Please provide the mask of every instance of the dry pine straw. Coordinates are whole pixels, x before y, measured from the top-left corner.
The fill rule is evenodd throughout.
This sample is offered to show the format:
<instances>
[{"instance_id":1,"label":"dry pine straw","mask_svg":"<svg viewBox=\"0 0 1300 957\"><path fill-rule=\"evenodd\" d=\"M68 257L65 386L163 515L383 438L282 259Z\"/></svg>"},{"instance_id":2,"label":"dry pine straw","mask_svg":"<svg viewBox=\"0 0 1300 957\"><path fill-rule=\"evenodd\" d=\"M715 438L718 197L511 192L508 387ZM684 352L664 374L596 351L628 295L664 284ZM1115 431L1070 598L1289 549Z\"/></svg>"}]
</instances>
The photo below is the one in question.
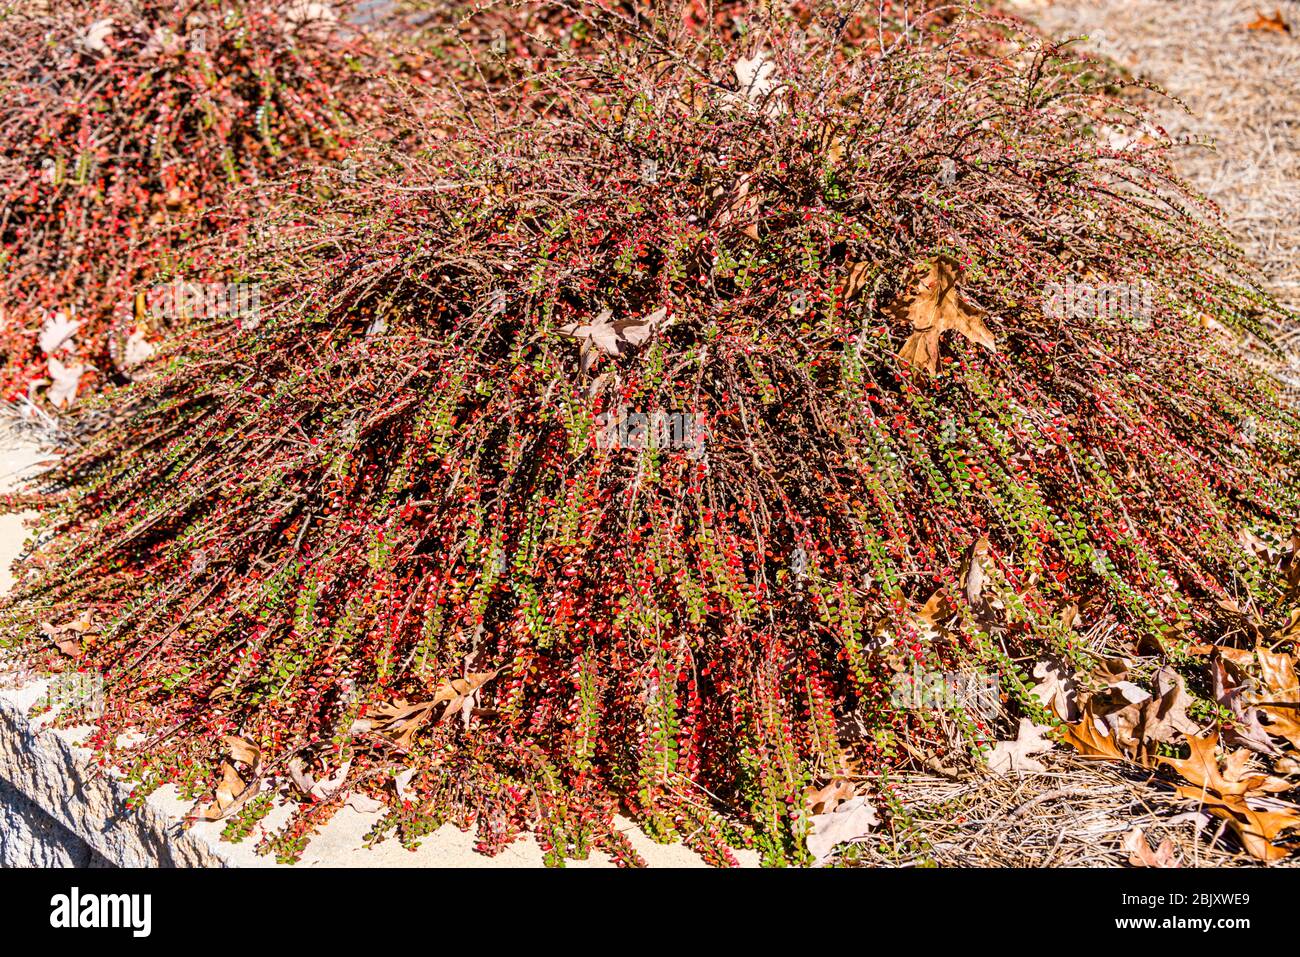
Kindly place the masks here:
<instances>
[{"instance_id":1,"label":"dry pine straw","mask_svg":"<svg viewBox=\"0 0 1300 957\"><path fill-rule=\"evenodd\" d=\"M1242 851L1220 820L1200 813L1194 803L1177 798L1172 789L1135 765L1085 760L1059 746L1048 754L1035 756L1047 767L1046 773L972 774L956 778L923 773L894 780L894 795L907 812L910 822L896 821L858 846L839 849L843 862L871 866L1020 867L1127 867L1130 852L1122 847L1126 833L1140 827L1153 849L1168 837L1181 867L1263 866ZM1267 866L1300 867L1294 856Z\"/></svg>"}]
</instances>

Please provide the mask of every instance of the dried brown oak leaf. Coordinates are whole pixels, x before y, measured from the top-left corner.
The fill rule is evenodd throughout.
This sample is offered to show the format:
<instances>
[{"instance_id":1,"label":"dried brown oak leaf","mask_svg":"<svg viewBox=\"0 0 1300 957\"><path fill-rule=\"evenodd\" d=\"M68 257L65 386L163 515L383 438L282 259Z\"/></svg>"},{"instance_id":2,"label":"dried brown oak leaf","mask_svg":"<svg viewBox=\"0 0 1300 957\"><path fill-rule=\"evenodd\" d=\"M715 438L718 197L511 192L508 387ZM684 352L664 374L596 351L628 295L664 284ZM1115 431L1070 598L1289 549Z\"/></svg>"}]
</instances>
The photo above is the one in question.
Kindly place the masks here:
<instances>
[{"instance_id":1,"label":"dried brown oak leaf","mask_svg":"<svg viewBox=\"0 0 1300 957\"><path fill-rule=\"evenodd\" d=\"M865 796L853 796L837 804L833 810L812 816L810 820L810 830L806 840L807 848L818 864L824 863L838 844L858 840L866 836L879 822L875 808L870 804Z\"/></svg>"},{"instance_id":2,"label":"dried brown oak leaf","mask_svg":"<svg viewBox=\"0 0 1300 957\"><path fill-rule=\"evenodd\" d=\"M57 626L44 622L40 623L41 632L49 639L60 652L74 659L79 658L83 652L82 638L93 624L93 612L88 609L75 619Z\"/></svg>"},{"instance_id":3,"label":"dried brown oak leaf","mask_svg":"<svg viewBox=\"0 0 1300 957\"><path fill-rule=\"evenodd\" d=\"M1220 737L1215 732L1202 737L1188 736L1190 755L1188 759L1158 758L1159 763L1172 767L1192 784L1176 786L1178 795L1200 802L1205 811L1226 821L1238 836L1249 854L1260 860L1280 860L1290 852L1271 843L1284 830L1300 827L1300 817L1293 809L1271 810L1252 807L1247 797L1290 790L1291 785L1282 779L1262 774L1245 774L1245 764L1249 757L1248 752L1238 751L1227 757L1223 774L1219 768L1216 752Z\"/></svg>"},{"instance_id":4,"label":"dried brown oak leaf","mask_svg":"<svg viewBox=\"0 0 1300 957\"><path fill-rule=\"evenodd\" d=\"M213 821L224 819L234 813L260 790L260 779L256 776L260 765L260 750L249 741L235 736L226 736L222 739L226 746L230 760L221 762L222 778L215 791L214 801L195 812L198 820ZM251 783L246 782L232 762L243 763L249 767L248 775L252 778Z\"/></svg>"},{"instance_id":5,"label":"dried brown oak leaf","mask_svg":"<svg viewBox=\"0 0 1300 957\"><path fill-rule=\"evenodd\" d=\"M738 176L734 189L730 190L719 186L712 194L713 198L722 200L714 221L714 225L720 228L736 227L745 235L755 240L759 239L758 222L761 215L761 204L759 192L754 188L754 173L748 172Z\"/></svg>"},{"instance_id":6,"label":"dried brown oak leaf","mask_svg":"<svg viewBox=\"0 0 1300 957\"><path fill-rule=\"evenodd\" d=\"M969 303L958 289L959 268L956 262L946 257L938 257L931 264L915 291L892 307L896 317L908 321L913 331L899 352L901 359L934 375L938 370L941 337L945 331L954 331L992 351L997 352L996 338L984 323L985 311Z\"/></svg>"},{"instance_id":7,"label":"dried brown oak leaf","mask_svg":"<svg viewBox=\"0 0 1300 957\"><path fill-rule=\"evenodd\" d=\"M1214 698L1220 704L1230 709L1235 720L1233 726L1224 730L1225 745L1242 745L1263 754L1275 756L1280 754L1262 723L1260 710L1247 705L1243 700L1243 694L1250 686L1242 666L1224 656L1223 649L1216 648L1212 653L1209 665Z\"/></svg>"},{"instance_id":8,"label":"dried brown oak leaf","mask_svg":"<svg viewBox=\"0 0 1300 957\"><path fill-rule=\"evenodd\" d=\"M806 810L812 815L817 815L831 811L842 802L854 796L855 789L852 783L843 779L836 779L821 788L808 787L804 792L804 802Z\"/></svg>"},{"instance_id":9,"label":"dried brown oak leaf","mask_svg":"<svg viewBox=\"0 0 1300 957\"><path fill-rule=\"evenodd\" d=\"M1077 702L1077 684L1073 675L1063 663L1048 659L1035 664L1031 674L1040 681L1030 691L1046 708L1052 710L1062 721L1073 722L1078 720L1080 714Z\"/></svg>"},{"instance_id":10,"label":"dried brown oak leaf","mask_svg":"<svg viewBox=\"0 0 1300 957\"><path fill-rule=\"evenodd\" d=\"M647 341L655 328L670 326L671 321L666 321L667 307L662 307L639 319L612 320L612 311L606 308L592 323L581 324L577 323L568 324L559 330L562 334L579 340L582 372L588 372L600 353L615 357L622 355Z\"/></svg>"},{"instance_id":11,"label":"dried brown oak leaf","mask_svg":"<svg viewBox=\"0 0 1300 957\"><path fill-rule=\"evenodd\" d=\"M1263 31L1290 33L1291 27L1284 19L1279 9L1275 8L1271 17L1258 10L1256 20L1246 25L1247 29Z\"/></svg>"},{"instance_id":12,"label":"dried brown oak leaf","mask_svg":"<svg viewBox=\"0 0 1300 957\"><path fill-rule=\"evenodd\" d=\"M1180 867L1181 863L1177 857L1170 839L1166 837L1154 851L1150 848L1143 830L1138 826L1126 833L1121 847L1129 853L1129 864L1134 867L1173 868Z\"/></svg>"},{"instance_id":13,"label":"dried brown oak leaf","mask_svg":"<svg viewBox=\"0 0 1300 957\"><path fill-rule=\"evenodd\" d=\"M390 738L401 747L410 749L415 732L428 720L437 706L447 702L443 720L448 720L476 695L479 689L498 674L501 669L486 672L471 673L461 678L451 679L440 686L430 700L412 704L402 699L374 709L370 716L356 720L351 727L353 732L373 731Z\"/></svg>"},{"instance_id":14,"label":"dried brown oak leaf","mask_svg":"<svg viewBox=\"0 0 1300 957\"><path fill-rule=\"evenodd\" d=\"M987 759L987 764L990 771L999 774L1004 774L1011 771L1021 771L1038 773L1045 772L1046 768L1031 755L1045 752L1056 746L1054 742L1044 736L1043 732L1049 729L1035 725L1029 718L1021 718L1016 739L1012 741L1001 741L996 743Z\"/></svg>"},{"instance_id":15,"label":"dried brown oak leaf","mask_svg":"<svg viewBox=\"0 0 1300 957\"><path fill-rule=\"evenodd\" d=\"M1103 720L1092 713L1090 709L1084 708L1083 719L1076 724L1067 724L1061 729L1065 742L1074 747L1082 757L1109 760L1123 760L1127 758L1116 735L1111 733Z\"/></svg>"},{"instance_id":16,"label":"dried brown oak leaf","mask_svg":"<svg viewBox=\"0 0 1300 957\"><path fill-rule=\"evenodd\" d=\"M1297 672L1295 658L1288 654L1271 652L1262 647L1257 647L1256 651L1265 688L1264 693L1265 698L1257 710L1265 716L1267 733L1285 738L1294 747L1300 751L1300 677Z\"/></svg>"}]
</instances>

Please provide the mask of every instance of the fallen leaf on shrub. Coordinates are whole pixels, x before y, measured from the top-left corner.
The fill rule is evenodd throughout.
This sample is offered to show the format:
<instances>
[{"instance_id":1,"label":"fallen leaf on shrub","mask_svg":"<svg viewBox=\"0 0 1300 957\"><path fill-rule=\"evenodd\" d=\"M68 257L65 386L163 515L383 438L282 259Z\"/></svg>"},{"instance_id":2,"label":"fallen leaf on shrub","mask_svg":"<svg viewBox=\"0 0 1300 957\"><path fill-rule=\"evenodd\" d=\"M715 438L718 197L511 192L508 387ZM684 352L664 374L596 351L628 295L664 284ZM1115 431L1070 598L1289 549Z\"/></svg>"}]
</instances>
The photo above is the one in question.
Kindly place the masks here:
<instances>
[{"instance_id":1,"label":"fallen leaf on shrub","mask_svg":"<svg viewBox=\"0 0 1300 957\"><path fill-rule=\"evenodd\" d=\"M313 776L307 771L301 758L294 756L289 760L287 765L291 780L304 795L310 795L315 784Z\"/></svg>"},{"instance_id":2,"label":"fallen leaf on shrub","mask_svg":"<svg viewBox=\"0 0 1300 957\"><path fill-rule=\"evenodd\" d=\"M605 309L594 322L586 324L571 323L561 328L560 333L579 339L582 371L588 371L600 352L615 357L624 354L647 340L655 328L665 324L666 307L661 307L641 319L612 321L612 311Z\"/></svg>"},{"instance_id":3,"label":"fallen leaf on shrub","mask_svg":"<svg viewBox=\"0 0 1300 957\"><path fill-rule=\"evenodd\" d=\"M83 654L83 650L81 642L78 637L70 636L64 636L60 637L53 637L53 643L58 650L69 657L75 659L79 657Z\"/></svg>"},{"instance_id":4,"label":"fallen leaf on shrub","mask_svg":"<svg viewBox=\"0 0 1300 957\"><path fill-rule=\"evenodd\" d=\"M107 53L109 49L105 41L112 35L115 21L111 18L105 18L93 22L79 39L79 43L85 48L93 52L102 54Z\"/></svg>"},{"instance_id":5,"label":"fallen leaf on shrub","mask_svg":"<svg viewBox=\"0 0 1300 957\"><path fill-rule=\"evenodd\" d=\"M1062 720L1068 722L1078 721L1079 711L1077 703L1077 685L1073 676L1066 673L1065 665L1049 660L1037 662L1032 671L1034 677L1039 679L1039 683L1032 688L1031 692L1047 709L1052 711Z\"/></svg>"},{"instance_id":6,"label":"fallen leaf on shrub","mask_svg":"<svg viewBox=\"0 0 1300 957\"><path fill-rule=\"evenodd\" d=\"M222 740L227 746L230 758L235 761L243 763L254 769L258 767L260 760L260 750L250 742L245 739L234 736L224 736Z\"/></svg>"},{"instance_id":7,"label":"fallen leaf on shrub","mask_svg":"<svg viewBox=\"0 0 1300 957\"><path fill-rule=\"evenodd\" d=\"M1257 19L1247 25L1247 29L1265 31L1289 33L1291 29L1282 16L1279 8L1275 10L1271 17L1265 16L1262 12L1257 10Z\"/></svg>"},{"instance_id":8,"label":"fallen leaf on shrub","mask_svg":"<svg viewBox=\"0 0 1300 957\"><path fill-rule=\"evenodd\" d=\"M813 816L810 820L810 831L806 840L808 850L813 856L817 864L824 863L838 844L859 839L867 835L879 822L875 809L864 796L856 796L839 803L833 811Z\"/></svg>"},{"instance_id":9,"label":"fallen leaf on shrub","mask_svg":"<svg viewBox=\"0 0 1300 957\"><path fill-rule=\"evenodd\" d=\"M50 383L45 396L52 406L61 409L69 407L74 403L82 376L92 367L81 363L65 363L52 355L48 360L48 368Z\"/></svg>"},{"instance_id":10,"label":"fallen leaf on shrub","mask_svg":"<svg viewBox=\"0 0 1300 957\"><path fill-rule=\"evenodd\" d=\"M819 789L810 787L804 791L804 801L805 807L810 814L817 815L831 811L842 802L854 796L855 790L851 782L841 779L837 779Z\"/></svg>"},{"instance_id":11,"label":"fallen leaf on shrub","mask_svg":"<svg viewBox=\"0 0 1300 957\"><path fill-rule=\"evenodd\" d=\"M751 191L753 180L753 173L745 173L738 177L735 187L730 192L724 187L719 187L714 193L714 198L728 197L713 220L717 228L740 224L743 233L753 239L759 239L758 222L761 211L759 196Z\"/></svg>"},{"instance_id":12,"label":"fallen leaf on shrub","mask_svg":"<svg viewBox=\"0 0 1300 957\"><path fill-rule=\"evenodd\" d=\"M74 335L83 323L79 321L70 319L67 314L60 310L47 317L39 334L38 343L42 351L47 355L51 355L70 343Z\"/></svg>"},{"instance_id":13,"label":"fallen leaf on shrub","mask_svg":"<svg viewBox=\"0 0 1300 957\"><path fill-rule=\"evenodd\" d=\"M978 611L989 612L988 602L983 595L984 585L988 577L987 564L990 559L990 545L987 536L980 536L967 550L959 567L958 578L967 602Z\"/></svg>"},{"instance_id":14,"label":"fallen leaf on shrub","mask_svg":"<svg viewBox=\"0 0 1300 957\"><path fill-rule=\"evenodd\" d=\"M939 256L933 261L925 278L911 296L894 307L895 314L909 322L913 331L898 354L904 360L933 374L938 370L941 337L945 331L954 331L992 351L997 351L996 339L984 323L985 312L967 302L957 288L958 267L954 260Z\"/></svg>"},{"instance_id":15,"label":"fallen leaf on shrub","mask_svg":"<svg viewBox=\"0 0 1300 957\"><path fill-rule=\"evenodd\" d=\"M848 273L843 292L843 299L846 303L852 299L865 288L871 276L871 264L864 261L847 263Z\"/></svg>"},{"instance_id":16,"label":"fallen leaf on shrub","mask_svg":"<svg viewBox=\"0 0 1300 957\"><path fill-rule=\"evenodd\" d=\"M1013 771L1022 771L1038 773L1045 772L1045 767L1030 755L1046 752L1055 746L1054 742L1044 737L1043 732L1049 729L1035 725L1029 718L1021 718L1016 739L1012 741L1001 741L996 743L987 759L987 768L995 773L1004 774Z\"/></svg>"},{"instance_id":17,"label":"fallen leaf on shrub","mask_svg":"<svg viewBox=\"0 0 1300 957\"><path fill-rule=\"evenodd\" d=\"M452 679L440 686L431 700L409 704L403 698L375 709L370 716L354 721L350 729L354 732L374 731L391 738L403 748L411 748L414 733L425 723L439 704L449 702L444 714L445 721L474 696L480 687L499 673L501 668L488 672L471 673L465 677Z\"/></svg>"},{"instance_id":18,"label":"fallen leaf on shrub","mask_svg":"<svg viewBox=\"0 0 1300 957\"><path fill-rule=\"evenodd\" d=\"M122 365L129 369L144 363L155 354L155 349L140 330L136 330L131 333L125 344L122 356Z\"/></svg>"},{"instance_id":19,"label":"fallen leaf on shrub","mask_svg":"<svg viewBox=\"0 0 1300 957\"><path fill-rule=\"evenodd\" d=\"M197 812L197 816L200 820L213 821L223 819L236 811L259 790L260 781L256 780L249 786L229 762L221 762L222 779L215 792L215 798L213 802Z\"/></svg>"},{"instance_id":20,"label":"fallen leaf on shrub","mask_svg":"<svg viewBox=\"0 0 1300 957\"><path fill-rule=\"evenodd\" d=\"M1300 597L1300 526L1297 526L1292 532L1290 540L1290 553L1282 568L1283 573L1288 586L1288 597Z\"/></svg>"},{"instance_id":21,"label":"fallen leaf on shrub","mask_svg":"<svg viewBox=\"0 0 1300 957\"><path fill-rule=\"evenodd\" d=\"M1168 868L1180 867L1180 862L1177 858L1171 841L1167 836L1154 851L1150 847L1143 831L1140 827L1135 827L1125 835L1122 845L1123 849L1129 852L1129 864L1135 867Z\"/></svg>"},{"instance_id":22,"label":"fallen leaf on shrub","mask_svg":"<svg viewBox=\"0 0 1300 957\"><path fill-rule=\"evenodd\" d=\"M404 801L408 801L413 799L414 795L410 790L410 783L416 773L416 768L407 768L394 776L393 780L395 792L399 800Z\"/></svg>"},{"instance_id":23,"label":"fallen leaf on shrub","mask_svg":"<svg viewBox=\"0 0 1300 957\"><path fill-rule=\"evenodd\" d=\"M776 65L764 51L758 51L753 58L738 58L732 67L737 81L739 94L724 90L720 98L722 102L732 106L742 105L755 106L766 100L764 111L771 116L777 116L784 112L785 106L780 95L785 86L776 81Z\"/></svg>"},{"instance_id":24,"label":"fallen leaf on shrub","mask_svg":"<svg viewBox=\"0 0 1300 957\"><path fill-rule=\"evenodd\" d=\"M738 58L734 64L733 68L740 90L752 99L759 99L775 89L775 64L764 52L759 51L752 59Z\"/></svg>"},{"instance_id":25,"label":"fallen leaf on shrub","mask_svg":"<svg viewBox=\"0 0 1300 957\"><path fill-rule=\"evenodd\" d=\"M434 702L445 700L449 702L443 714L442 721L450 721L459 712L467 712L463 715L468 720L468 709L477 703L478 690L498 673L499 669L490 672L472 673L464 678L453 679L441 688L435 696Z\"/></svg>"},{"instance_id":26,"label":"fallen leaf on shrub","mask_svg":"<svg viewBox=\"0 0 1300 957\"><path fill-rule=\"evenodd\" d=\"M82 636L91 628L93 621L93 612L87 609L77 618L57 626L42 621L39 625L41 631L55 646L60 652L74 659L79 657L83 654Z\"/></svg>"}]
</instances>

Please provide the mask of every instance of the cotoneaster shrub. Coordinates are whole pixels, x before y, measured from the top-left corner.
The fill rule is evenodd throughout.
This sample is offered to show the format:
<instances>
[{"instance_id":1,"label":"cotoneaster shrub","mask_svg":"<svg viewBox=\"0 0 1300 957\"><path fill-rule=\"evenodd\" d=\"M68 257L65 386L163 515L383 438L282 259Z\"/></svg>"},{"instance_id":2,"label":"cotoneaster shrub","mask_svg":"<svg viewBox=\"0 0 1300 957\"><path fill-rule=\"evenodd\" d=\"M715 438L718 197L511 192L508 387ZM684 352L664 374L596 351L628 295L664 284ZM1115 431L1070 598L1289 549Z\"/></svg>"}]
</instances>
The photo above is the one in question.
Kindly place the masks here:
<instances>
[{"instance_id":1,"label":"cotoneaster shrub","mask_svg":"<svg viewBox=\"0 0 1300 957\"><path fill-rule=\"evenodd\" d=\"M51 481L71 490L26 565L7 633L42 666L101 670L113 704L94 741L149 788L170 780L240 835L284 788L300 810L264 847L290 859L349 792L370 792L390 807L377 830L414 842L447 820L474 827L487 853L532 829L557 861L598 847L635 861L610 819L621 808L656 837L682 839L720 863L737 842L755 842L769 862L805 860L802 789L837 773L878 774L907 759L899 743L933 736L933 716L890 706L891 678L907 668L996 668L1012 707L1034 714L1026 670L1037 657L1145 647L1178 665L1188 644L1221 634L1229 596L1273 617L1284 611L1278 584L1237 541L1241 529L1284 531L1297 514L1295 419L1213 333L1214 324L1254 328L1273 308L1196 199L1169 174L1162 142L1116 150L1092 134L1127 115L1060 52L998 18L846 17L827 9L796 23L759 19L744 37L671 7L636 18L575 6L591 43L548 59L525 100L502 88L443 107L419 149L369 154L356 183L324 201L306 180L280 193L272 246L243 255L229 275L261 283L266 313L255 330L211 322L151 379L100 400L126 419L65 458ZM979 327L927 335L910 310L928 278L952 284ZM1145 290L1121 312L1061 308L1053 291L1093 283ZM993 730L976 714L958 714L957 745L973 753ZM50 647L49 628L91 615L71 652ZM1104 648L1074 631L1067 606L1081 606ZM978 560L986 582L976 596L961 565ZM643 415L680 426L645 440ZM143 744L117 744L125 729L144 729Z\"/></svg>"},{"instance_id":2,"label":"cotoneaster shrub","mask_svg":"<svg viewBox=\"0 0 1300 957\"><path fill-rule=\"evenodd\" d=\"M26 393L38 378L94 376L100 384L132 375L125 344L138 333L133 359L161 330L139 328L132 297L186 264L183 250L191 241L259 216L262 194L247 188L301 165L336 165L357 131L373 124L382 111L375 74L397 69L417 78L403 61L387 62L348 19L353 5L283 0L172 3L147 0L9 0L0 6L5 52L0 69L0 302L0 389L8 399ZM40 342L42 330L78 322L70 340Z\"/></svg>"}]
</instances>

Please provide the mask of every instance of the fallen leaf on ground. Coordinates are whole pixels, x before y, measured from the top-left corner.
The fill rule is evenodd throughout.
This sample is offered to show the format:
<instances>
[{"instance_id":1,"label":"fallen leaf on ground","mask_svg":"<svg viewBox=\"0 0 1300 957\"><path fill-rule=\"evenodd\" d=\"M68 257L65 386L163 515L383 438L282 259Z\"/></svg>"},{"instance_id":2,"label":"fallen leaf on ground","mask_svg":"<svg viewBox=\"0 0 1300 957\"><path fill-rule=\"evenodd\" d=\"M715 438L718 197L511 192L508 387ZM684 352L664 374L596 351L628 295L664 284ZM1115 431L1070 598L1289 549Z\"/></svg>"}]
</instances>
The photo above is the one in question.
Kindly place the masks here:
<instances>
[{"instance_id":1,"label":"fallen leaf on ground","mask_svg":"<svg viewBox=\"0 0 1300 957\"><path fill-rule=\"evenodd\" d=\"M1246 774L1245 768L1249 755L1241 751L1228 756L1223 774L1219 769L1216 751L1219 740L1217 732L1201 737L1189 736L1190 757L1186 759L1158 758L1159 763L1172 767L1192 784L1175 787L1179 795L1199 802L1207 812L1226 821L1252 856L1261 860L1280 860L1290 852L1271 843L1283 831L1300 826L1300 817L1292 810L1262 810L1248 804L1250 794L1278 793L1289 790L1292 786L1282 779L1262 774Z\"/></svg>"},{"instance_id":2,"label":"fallen leaf on ground","mask_svg":"<svg viewBox=\"0 0 1300 957\"><path fill-rule=\"evenodd\" d=\"M967 302L957 287L959 271L957 263L946 257L938 257L931 264L927 274L915 291L894 307L895 314L909 323L913 331L898 354L904 361L935 374L938 370L941 337L945 331L954 331L992 351L997 352L996 339L984 323L985 312Z\"/></svg>"},{"instance_id":3,"label":"fallen leaf on ground","mask_svg":"<svg viewBox=\"0 0 1300 957\"><path fill-rule=\"evenodd\" d=\"M384 806L383 802L363 792L353 791L344 803L360 813L373 813L382 810Z\"/></svg>"},{"instance_id":4,"label":"fallen leaf on ground","mask_svg":"<svg viewBox=\"0 0 1300 957\"><path fill-rule=\"evenodd\" d=\"M1274 756L1280 753L1260 721L1260 710L1249 706L1243 701L1243 694L1250 687L1241 667L1222 656L1222 649L1216 649L1210 660L1213 694L1216 701L1229 708L1235 719L1232 727L1224 728L1225 745L1242 745L1263 754Z\"/></svg>"},{"instance_id":5,"label":"fallen leaf on ground","mask_svg":"<svg viewBox=\"0 0 1300 957\"><path fill-rule=\"evenodd\" d=\"M1260 773L1244 774L1245 761L1250 756L1241 750L1229 755L1225 774L1220 772L1217 754L1220 739L1218 733L1212 732L1203 736L1187 736L1190 754L1186 759L1159 757L1158 763L1172 767L1193 785L1226 796L1241 796L1250 792L1279 793L1290 789L1291 785L1282 779Z\"/></svg>"},{"instance_id":6,"label":"fallen leaf on ground","mask_svg":"<svg viewBox=\"0 0 1300 957\"><path fill-rule=\"evenodd\" d=\"M838 804L834 811L813 816L810 820L810 831L806 840L807 847L817 864L824 863L838 844L859 839L867 835L879 822L875 809L864 796L855 796Z\"/></svg>"},{"instance_id":7,"label":"fallen leaf on ground","mask_svg":"<svg viewBox=\"0 0 1300 957\"><path fill-rule=\"evenodd\" d=\"M1031 693L1049 710L1053 711L1061 720L1069 722L1078 721L1079 711L1077 703L1077 685L1074 678L1061 663L1045 659L1035 665L1032 673L1034 677L1039 679L1039 683L1031 689Z\"/></svg>"},{"instance_id":8,"label":"fallen leaf on ground","mask_svg":"<svg viewBox=\"0 0 1300 957\"><path fill-rule=\"evenodd\" d=\"M1016 739L1012 741L1001 741L996 743L987 759L987 764L990 771L999 774L1003 774L1013 771L1023 771L1035 773L1045 772L1046 768L1030 755L1049 751L1056 744L1042 734L1049 729L1034 724L1029 718L1021 718Z\"/></svg>"},{"instance_id":9,"label":"fallen leaf on ground","mask_svg":"<svg viewBox=\"0 0 1300 957\"><path fill-rule=\"evenodd\" d=\"M1269 31L1285 33L1289 33L1291 29L1282 16L1280 10L1275 8L1272 16L1265 16L1262 12L1257 10L1257 19L1247 25L1247 29L1263 31Z\"/></svg>"},{"instance_id":10,"label":"fallen leaf on ground","mask_svg":"<svg viewBox=\"0 0 1300 957\"><path fill-rule=\"evenodd\" d=\"M1177 858L1171 841L1167 836L1153 852L1141 827L1135 827L1125 835L1122 845L1123 849L1129 852L1129 863L1135 867L1169 868L1180 867L1180 862Z\"/></svg>"},{"instance_id":11,"label":"fallen leaf on ground","mask_svg":"<svg viewBox=\"0 0 1300 957\"><path fill-rule=\"evenodd\" d=\"M1186 711L1192 700L1185 690L1185 682L1182 676L1171 668L1163 667L1158 669L1154 677L1154 696L1142 706L1141 720L1135 732L1144 740L1170 744L1179 735L1195 735L1199 730L1198 725L1187 716Z\"/></svg>"},{"instance_id":12,"label":"fallen leaf on ground","mask_svg":"<svg viewBox=\"0 0 1300 957\"><path fill-rule=\"evenodd\" d=\"M1300 750L1300 677L1297 673L1295 657L1288 654L1271 652L1262 647L1257 647L1256 653L1259 660L1264 687L1265 702L1260 704L1257 710L1265 716L1267 733L1285 738L1295 749Z\"/></svg>"},{"instance_id":13,"label":"fallen leaf on ground","mask_svg":"<svg viewBox=\"0 0 1300 957\"><path fill-rule=\"evenodd\" d=\"M1064 740L1078 751L1082 757L1112 760L1123 760L1128 757L1121 748L1116 736L1110 733L1103 720L1085 709L1082 720L1074 724L1066 724L1062 729Z\"/></svg>"}]
</instances>

